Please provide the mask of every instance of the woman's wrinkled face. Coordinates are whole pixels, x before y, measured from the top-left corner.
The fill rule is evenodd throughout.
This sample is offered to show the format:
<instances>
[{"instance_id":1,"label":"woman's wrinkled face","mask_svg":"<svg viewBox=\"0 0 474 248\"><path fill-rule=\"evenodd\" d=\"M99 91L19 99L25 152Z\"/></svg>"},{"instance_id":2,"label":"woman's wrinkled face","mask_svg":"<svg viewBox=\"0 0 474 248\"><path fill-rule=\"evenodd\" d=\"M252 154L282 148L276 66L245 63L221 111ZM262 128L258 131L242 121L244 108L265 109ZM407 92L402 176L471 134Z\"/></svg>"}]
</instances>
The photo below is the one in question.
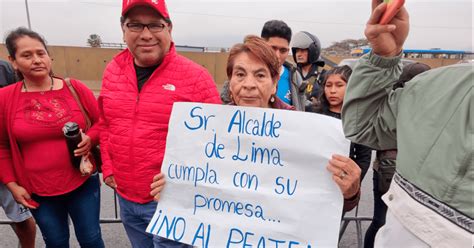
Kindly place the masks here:
<instances>
[{"instance_id":1,"label":"woman's wrinkled face","mask_svg":"<svg viewBox=\"0 0 474 248\"><path fill-rule=\"evenodd\" d=\"M232 74L230 80L230 90L231 96L235 104L239 106L261 107L268 108L270 99L276 92L276 82L273 81L268 67L264 64L252 56L244 52L236 56L232 70Z\"/></svg>"},{"instance_id":2,"label":"woman's wrinkled face","mask_svg":"<svg viewBox=\"0 0 474 248\"><path fill-rule=\"evenodd\" d=\"M343 101L345 94L346 86L347 82L342 79L341 75L335 74L328 76L324 87L326 99L328 100L331 109L332 108L338 108L342 107Z\"/></svg>"}]
</instances>

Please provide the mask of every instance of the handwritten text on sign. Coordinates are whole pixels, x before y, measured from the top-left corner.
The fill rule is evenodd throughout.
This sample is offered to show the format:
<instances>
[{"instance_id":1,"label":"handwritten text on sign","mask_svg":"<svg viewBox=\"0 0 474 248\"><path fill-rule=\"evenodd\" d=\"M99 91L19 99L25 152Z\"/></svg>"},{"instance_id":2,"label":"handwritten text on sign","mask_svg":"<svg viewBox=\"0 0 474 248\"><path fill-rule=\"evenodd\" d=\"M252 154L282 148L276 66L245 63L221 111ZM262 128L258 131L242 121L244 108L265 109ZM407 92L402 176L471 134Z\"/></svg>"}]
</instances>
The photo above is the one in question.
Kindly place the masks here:
<instances>
[{"instance_id":1,"label":"handwritten text on sign","mask_svg":"<svg viewBox=\"0 0 474 248\"><path fill-rule=\"evenodd\" d=\"M166 184L155 214L147 229L148 232L167 238L201 247L336 247L343 201L341 194L326 168L327 162L333 153L348 154L349 142L344 137L340 121L334 118L308 113L258 108L250 108L192 103L175 103L170 121L166 152L161 170L166 174Z\"/></svg>"}]
</instances>

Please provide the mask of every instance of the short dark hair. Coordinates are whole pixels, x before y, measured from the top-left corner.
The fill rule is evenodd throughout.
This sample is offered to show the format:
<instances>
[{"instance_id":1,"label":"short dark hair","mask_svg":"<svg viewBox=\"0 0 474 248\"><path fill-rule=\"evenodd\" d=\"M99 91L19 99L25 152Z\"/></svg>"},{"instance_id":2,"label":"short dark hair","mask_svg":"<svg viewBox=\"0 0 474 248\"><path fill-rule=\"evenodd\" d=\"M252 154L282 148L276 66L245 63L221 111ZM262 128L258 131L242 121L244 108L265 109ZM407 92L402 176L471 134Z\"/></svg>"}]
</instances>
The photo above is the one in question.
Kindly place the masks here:
<instances>
[{"instance_id":1,"label":"short dark hair","mask_svg":"<svg viewBox=\"0 0 474 248\"><path fill-rule=\"evenodd\" d=\"M16 59L15 55L17 50L17 45L16 43L18 39L23 37L26 36L30 37L30 38L38 40L43 45L45 49L48 53L49 54L46 43L45 39L39 34L38 33L24 27L20 27L8 33L5 40L6 47L11 58Z\"/></svg>"},{"instance_id":2,"label":"short dark hair","mask_svg":"<svg viewBox=\"0 0 474 248\"><path fill-rule=\"evenodd\" d=\"M266 40L267 40L273 37L278 37L287 40L289 44L291 42L292 32L290 27L284 22L280 20L270 20L265 23L263 27L261 33L261 37Z\"/></svg>"}]
</instances>

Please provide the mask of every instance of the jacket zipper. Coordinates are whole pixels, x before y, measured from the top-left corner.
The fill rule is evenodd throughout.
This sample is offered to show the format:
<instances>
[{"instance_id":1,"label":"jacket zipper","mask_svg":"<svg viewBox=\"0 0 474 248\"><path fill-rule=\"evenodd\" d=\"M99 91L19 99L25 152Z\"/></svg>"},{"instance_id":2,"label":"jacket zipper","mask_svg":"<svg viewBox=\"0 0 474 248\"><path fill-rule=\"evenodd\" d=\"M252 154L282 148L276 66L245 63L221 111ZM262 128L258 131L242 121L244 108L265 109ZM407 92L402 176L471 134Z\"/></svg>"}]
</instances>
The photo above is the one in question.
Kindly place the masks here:
<instances>
[{"instance_id":1,"label":"jacket zipper","mask_svg":"<svg viewBox=\"0 0 474 248\"><path fill-rule=\"evenodd\" d=\"M148 85L150 80L154 75L159 68L157 68L147 80L140 91L138 89L138 83L135 79L135 86L137 94L136 96L135 103L133 119L132 128L131 139L131 143L129 151L130 151L130 159L131 165L135 165L135 156L134 152L135 142L135 132L138 119L137 116L139 111L140 95L144 92ZM133 172L136 168L137 167L133 167Z\"/></svg>"}]
</instances>

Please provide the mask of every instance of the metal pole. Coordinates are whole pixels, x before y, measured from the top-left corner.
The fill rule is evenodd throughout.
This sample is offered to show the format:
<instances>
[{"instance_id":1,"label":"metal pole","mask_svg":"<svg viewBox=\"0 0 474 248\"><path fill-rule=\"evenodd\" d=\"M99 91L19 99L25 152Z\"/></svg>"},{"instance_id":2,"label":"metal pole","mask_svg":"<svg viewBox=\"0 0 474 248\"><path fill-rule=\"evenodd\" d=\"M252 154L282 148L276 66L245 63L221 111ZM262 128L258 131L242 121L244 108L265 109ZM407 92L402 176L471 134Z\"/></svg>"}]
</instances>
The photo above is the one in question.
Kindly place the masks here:
<instances>
[{"instance_id":1,"label":"metal pole","mask_svg":"<svg viewBox=\"0 0 474 248\"><path fill-rule=\"evenodd\" d=\"M28 27L31 31L31 25L29 11L28 4L28 0L25 0L26 11L28 24Z\"/></svg>"}]
</instances>

